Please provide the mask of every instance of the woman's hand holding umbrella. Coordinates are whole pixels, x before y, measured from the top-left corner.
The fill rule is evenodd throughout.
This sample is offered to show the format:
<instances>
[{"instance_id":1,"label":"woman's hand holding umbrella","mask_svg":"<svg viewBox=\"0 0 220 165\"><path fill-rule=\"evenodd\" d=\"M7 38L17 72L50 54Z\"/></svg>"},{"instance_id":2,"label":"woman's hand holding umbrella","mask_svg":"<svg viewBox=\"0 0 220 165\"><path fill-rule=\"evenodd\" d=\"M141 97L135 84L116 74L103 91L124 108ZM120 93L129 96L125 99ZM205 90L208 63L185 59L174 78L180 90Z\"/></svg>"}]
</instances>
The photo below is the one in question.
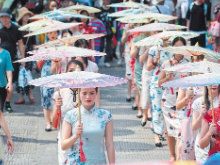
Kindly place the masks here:
<instances>
[{"instance_id":1,"label":"woman's hand holding umbrella","mask_svg":"<svg viewBox=\"0 0 220 165\"><path fill-rule=\"evenodd\" d=\"M77 125L75 130L75 134L77 138L80 138L83 132L83 123L81 123Z\"/></svg>"},{"instance_id":2,"label":"woman's hand holding umbrella","mask_svg":"<svg viewBox=\"0 0 220 165\"><path fill-rule=\"evenodd\" d=\"M216 124L212 124L209 126L208 135L211 136L215 134L217 134L217 129Z\"/></svg>"},{"instance_id":3,"label":"woman's hand holding umbrella","mask_svg":"<svg viewBox=\"0 0 220 165\"><path fill-rule=\"evenodd\" d=\"M167 81L171 81L172 79L173 72L169 72L166 76L166 79Z\"/></svg>"},{"instance_id":4,"label":"woman's hand holding umbrella","mask_svg":"<svg viewBox=\"0 0 220 165\"><path fill-rule=\"evenodd\" d=\"M193 93L194 93L192 88L188 89L187 88L186 95L187 100L188 99L192 99L193 97Z\"/></svg>"},{"instance_id":5,"label":"woman's hand holding umbrella","mask_svg":"<svg viewBox=\"0 0 220 165\"><path fill-rule=\"evenodd\" d=\"M207 112L207 108L206 104L203 104L200 109L200 111L202 115L202 116Z\"/></svg>"}]
</instances>

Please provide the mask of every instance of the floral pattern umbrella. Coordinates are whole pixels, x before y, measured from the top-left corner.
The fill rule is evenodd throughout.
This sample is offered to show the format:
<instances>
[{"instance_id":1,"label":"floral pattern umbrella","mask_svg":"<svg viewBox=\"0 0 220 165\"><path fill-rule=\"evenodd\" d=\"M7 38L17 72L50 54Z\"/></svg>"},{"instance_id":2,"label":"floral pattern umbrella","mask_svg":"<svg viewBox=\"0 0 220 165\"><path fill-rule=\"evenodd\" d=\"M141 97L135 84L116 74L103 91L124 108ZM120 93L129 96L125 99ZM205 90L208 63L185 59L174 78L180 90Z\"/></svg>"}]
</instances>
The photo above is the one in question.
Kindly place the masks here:
<instances>
[{"instance_id":1,"label":"floral pattern umbrella","mask_svg":"<svg viewBox=\"0 0 220 165\"><path fill-rule=\"evenodd\" d=\"M124 10L110 14L109 13L108 17L123 17L128 16L129 13L129 15L132 14L132 15L144 13L147 11L144 9L126 9L128 10Z\"/></svg>"},{"instance_id":2,"label":"floral pattern umbrella","mask_svg":"<svg viewBox=\"0 0 220 165\"><path fill-rule=\"evenodd\" d=\"M160 40L165 38L168 39L172 40L173 39L176 37L180 36L186 39L186 40L192 38L196 37L200 35L201 34L193 32L177 31L165 31L154 35L152 35L146 38L135 43L136 46L145 46L158 45L158 44Z\"/></svg>"},{"instance_id":3,"label":"floral pattern umbrella","mask_svg":"<svg viewBox=\"0 0 220 165\"><path fill-rule=\"evenodd\" d=\"M64 46L60 47L51 47L47 49L36 50L28 52L30 54L32 54L33 55L19 60L18 61L14 61L16 62L14 63L19 62L19 63L24 62L36 61L45 60L56 59L70 57L76 57L97 56L103 56L107 54L105 53L104 53L88 49L80 48L69 46Z\"/></svg>"},{"instance_id":4,"label":"floral pattern umbrella","mask_svg":"<svg viewBox=\"0 0 220 165\"><path fill-rule=\"evenodd\" d=\"M80 18L90 18L90 17L83 15L71 12L64 11L58 10L55 9L55 10L47 12L37 15L34 16L29 18L30 19L39 19L44 18L51 19L64 18L62 17L67 18L73 18L71 17Z\"/></svg>"},{"instance_id":5,"label":"floral pattern umbrella","mask_svg":"<svg viewBox=\"0 0 220 165\"><path fill-rule=\"evenodd\" d=\"M108 87L117 85L122 84L127 82L126 79L112 76L98 73L95 73L83 71L74 71L76 72L71 72L54 75L41 78L30 81L29 84L36 85L34 86L39 86L53 88L87 88L104 87Z\"/></svg>"},{"instance_id":6,"label":"floral pattern umbrella","mask_svg":"<svg viewBox=\"0 0 220 165\"><path fill-rule=\"evenodd\" d=\"M82 23L61 23L63 24L59 24L59 26L56 24L52 24L45 27L41 29L30 33L24 36L27 37L28 37L41 34L55 31L66 29L68 29L72 27L80 25Z\"/></svg>"},{"instance_id":7,"label":"floral pattern umbrella","mask_svg":"<svg viewBox=\"0 0 220 165\"><path fill-rule=\"evenodd\" d=\"M160 22L167 22L178 18L173 16L163 14L155 13L151 13L147 12L147 13L138 14L134 15L128 15L128 16L116 19L118 21L124 23L146 23L150 22L151 19L156 20Z\"/></svg>"},{"instance_id":8,"label":"floral pattern umbrella","mask_svg":"<svg viewBox=\"0 0 220 165\"><path fill-rule=\"evenodd\" d=\"M173 30L186 29L186 26L174 25L175 24L161 23L153 23L149 24L142 26L129 30L129 32L140 32L155 31L163 31L164 29L169 30Z\"/></svg>"},{"instance_id":9,"label":"floral pattern umbrella","mask_svg":"<svg viewBox=\"0 0 220 165\"><path fill-rule=\"evenodd\" d=\"M139 7L144 8L150 8L148 7L150 6L139 3L135 2L122 2L120 3L114 3L107 6L112 7L116 7L131 8L141 8Z\"/></svg>"},{"instance_id":10,"label":"floral pattern umbrella","mask_svg":"<svg viewBox=\"0 0 220 165\"><path fill-rule=\"evenodd\" d=\"M80 35L68 37L63 38L52 41L50 41L44 44L37 46L38 48L43 47L53 46L55 45L59 46L57 45L61 46L66 44L67 42L70 46L71 45L77 40L80 39L84 39L88 40L98 38L103 36L106 34L83 34L85 35Z\"/></svg>"},{"instance_id":11,"label":"floral pattern umbrella","mask_svg":"<svg viewBox=\"0 0 220 165\"><path fill-rule=\"evenodd\" d=\"M62 24L62 22L58 21L51 20L47 19L44 18L44 19L32 22L19 28L20 31L36 31L41 29L47 26L51 25L55 25Z\"/></svg>"},{"instance_id":12,"label":"floral pattern umbrella","mask_svg":"<svg viewBox=\"0 0 220 165\"><path fill-rule=\"evenodd\" d=\"M204 86L215 85L220 84L220 74L218 73L205 73L207 74L202 74L190 76L188 77L182 78L175 80L166 82L161 85L164 87L180 87L184 88L191 87L200 87Z\"/></svg>"},{"instance_id":13,"label":"floral pattern umbrella","mask_svg":"<svg viewBox=\"0 0 220 165\"><path fill-rule=\"evenodd\" d=\"M176 54L189 55L194 56L205 55L205 57L209 60L216 61L217 63L220 58L220 53L213 51L212 50L197 46L181 46L179 47L171 47L161 48L162 51L171 53Z\"/></svg>"},{"instance_id":14,"label":"floral pattern umbrella","mask_svg":"<svg viewBox=\"0 0 220 165\"><path fill-rule=\"evenodd\" d=\"M78 10L85 10L90 13L97 13L101 12L101 10L93 7L81 5L73 5L75 6L71 6L64 8L60 9L61 11L74 12L75 11L76 12Z\"/></svg>"},{"instance_id":15,"label":"floral pattern umbrella","mask_svg":"<svg viewBox=\"0 0 220 165\"><path fill-rule=\"evenodd\" d=\"M193 72L202 73L206 73L210 71L212 73L219 73L220 71L220 64L218 63L216 63L205 60L205 61L196 62L192 63L181 64L171 67L163 69L164 70L170 72Z\"/></svg>"}]
</instances>

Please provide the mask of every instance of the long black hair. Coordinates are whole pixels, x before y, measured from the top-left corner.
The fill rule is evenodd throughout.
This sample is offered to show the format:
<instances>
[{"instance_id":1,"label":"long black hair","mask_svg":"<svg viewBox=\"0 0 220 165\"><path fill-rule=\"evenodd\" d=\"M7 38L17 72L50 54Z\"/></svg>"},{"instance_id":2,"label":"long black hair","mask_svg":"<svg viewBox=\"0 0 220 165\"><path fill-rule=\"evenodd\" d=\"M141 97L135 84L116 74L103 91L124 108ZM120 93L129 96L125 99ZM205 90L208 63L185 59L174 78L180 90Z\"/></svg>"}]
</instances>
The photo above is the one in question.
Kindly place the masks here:
<instances>
[{"instance_id":1,"label":"long black hair","mask_svg":"<svg viewBox=\"0 0 220 165\"><path fill-rule=\"evenodd\" d=\"M83 39L79 39L75 42L74 46L77 47L82 47L88 49L89 48L89 44L87 40ZM87 67L88 65L88 58L86 57L81 57L86 65Z\"/></svg>"},{"instance_id":2,"label":"long black hair","mask_svg":"<svg viewBox=\"0 0 220 165\"><path fill-rule=\"evenodd\" d=\"M211 103L209 99L209 91L207 86L206 88L206 92L205 99L205 103L207 107L207 110L211 109L210 108ZM218 95L220 95L220 85L218 85Z\"/></svg>"},{"instance_id":3,"label":"long black hair","mask_svg":"<svg viewBox=\"0 0 220 165\"><path fill-rule=\"evenodd\" d=\"M86 15L89 16L89 12L85 10L81 10L79 14L83 14L84 12L88 14ZM88 27L89 24L89 19L87 17L87 22L86 23ZM81 18L80 21L78 22L81 22Z\"/></svg>"},{"instance_id":4,"label":"long black hair","mask_svg":"<svg viewBox=\"0 0 220 165\"><path fill-rule=\"evenodd\" d=\"M174 46L176 42L181 41L185 47L186 43L186 40L182 37L178 36L179 37L174 38L172 42L172 46Z\"/></svg>"},{"instance_id":5,"label":"long black hair","mask_svg":"<svg viewBox=\"0 0 220 165\"><path fill-rule=\"evenodd\" d=\"M69 61L67 65L66 70L67 71L71 64L75 64L79 66L82 72L83 70L84 72L84 68L83 65L80 61L72 59L72 60Z\"/></svg>"}]
</instances>

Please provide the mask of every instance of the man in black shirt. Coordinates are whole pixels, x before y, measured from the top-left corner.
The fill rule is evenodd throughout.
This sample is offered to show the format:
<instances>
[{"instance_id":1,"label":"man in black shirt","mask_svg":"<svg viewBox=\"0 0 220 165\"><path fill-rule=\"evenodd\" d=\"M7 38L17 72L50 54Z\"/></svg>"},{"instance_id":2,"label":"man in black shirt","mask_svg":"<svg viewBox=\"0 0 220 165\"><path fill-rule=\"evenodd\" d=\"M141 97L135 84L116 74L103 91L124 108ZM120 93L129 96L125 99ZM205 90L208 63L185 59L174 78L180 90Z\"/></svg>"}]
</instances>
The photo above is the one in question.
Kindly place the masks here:
<instances>
[{"instance_id":1,"label":"man in black shirt","mask_svg":"<svg viewBox=\"0 0 220 165\"><path fill-rule=\"evenodd\" d=\"M22 57L23 59L25 55L25 47L23 43L22 38L23 37L21 31L18 30L18 26L15 25L11 23L11 19L12 17L10 9L6 8L3 8L0 12L0 21L2 22L2 26L0 29L0 37L2 42L1 43L1 48L6 49L10 53L12 61L18 60L17 59L17 44ZM12 112L11 106L10 105L10 101L13 93L13 89L12 91L7 93L6 104L6 111L11 112ZM13 63L14 72L13 73L13 82L16 82L18 79L19 64L17 63ZM25 63L20 64L24 67L25 67Z\"/></svg>"},{"instance_id":2,"label":"man in black shirt","mask_svg":"<svg viewBox=\"0 0 220 165\"><path fill-rule=\"evenodd\" d=\"M191 3L189 6L189 7L186 18L187 20L187 30L190 31L196 32L200 33L200 36L195 38L191 39L191 45L195 45L198 42L200 46L205 47L206 45L205 35L206 33L207 28L206 25L209 24L210 18L210 12L211 12L207 5L202 2L202 0L196 0L196 1Z\"/></svg>"},{"instance_id":3,"label":"man in black shirt","mask_svg":"<svg viewBox=\"0 0 220 165\"><path fill-rule=\"evenodd\" d=\"M110 4L111 0L103 0L103 6L100 8L101 10L99 17L99 18L104 24L106 29L107 35L104 37L102 37L101 46L101 51L103 51L105 47L106 54L104 62L106 67L110 67L111 66L109 62L111 61L112 57L112 43L113 33L112 29L113 25L113 20L110 16L109 18L108 15L115 12L113 8L106 6ZM105 41L106 39L106 43L105 45Z\"/></svg>"}]
</instances>

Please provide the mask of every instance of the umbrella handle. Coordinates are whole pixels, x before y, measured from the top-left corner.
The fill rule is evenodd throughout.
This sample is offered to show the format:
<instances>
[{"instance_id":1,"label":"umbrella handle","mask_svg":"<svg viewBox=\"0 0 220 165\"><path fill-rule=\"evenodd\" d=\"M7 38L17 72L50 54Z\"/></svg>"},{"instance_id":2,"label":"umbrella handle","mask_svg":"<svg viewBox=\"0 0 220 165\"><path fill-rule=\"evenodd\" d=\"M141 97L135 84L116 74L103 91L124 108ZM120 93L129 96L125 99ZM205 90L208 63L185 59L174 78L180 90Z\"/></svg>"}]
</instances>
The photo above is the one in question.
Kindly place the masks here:
<instances>
[{"instance_id":1,"label":"umbrella handle","mask_svg":"<svg viewBox=\"0 0 220 165\"><path fill-rule=\"evenodd\" d=\"M206 104L206 86L204 86L204 91L203 100L203 104Z\"/></svg>"},{"instance_id":2,"label":"umbrella handle","mask_svg":"<svg viewBox=\"0 0 220 165\"><path fill-rule=\"evenodd\" d=\"M80 94L80 88L78 88L78 103L79 117L79 124L81 124L81 107Z\"/></svg>"},{"instance_id":3,"label":"umbrella handle","mask_svg":"<svg viewBox=\"0 0 220 165\"><path fill-rule=\"evenodd\" d=\"M213 95L212 91L211 86L209 88L211 100L211 104L212 114L212 124L215 124L215 121L214 117L215 117L213 103Z\"/></svg>"}]
</instances>

